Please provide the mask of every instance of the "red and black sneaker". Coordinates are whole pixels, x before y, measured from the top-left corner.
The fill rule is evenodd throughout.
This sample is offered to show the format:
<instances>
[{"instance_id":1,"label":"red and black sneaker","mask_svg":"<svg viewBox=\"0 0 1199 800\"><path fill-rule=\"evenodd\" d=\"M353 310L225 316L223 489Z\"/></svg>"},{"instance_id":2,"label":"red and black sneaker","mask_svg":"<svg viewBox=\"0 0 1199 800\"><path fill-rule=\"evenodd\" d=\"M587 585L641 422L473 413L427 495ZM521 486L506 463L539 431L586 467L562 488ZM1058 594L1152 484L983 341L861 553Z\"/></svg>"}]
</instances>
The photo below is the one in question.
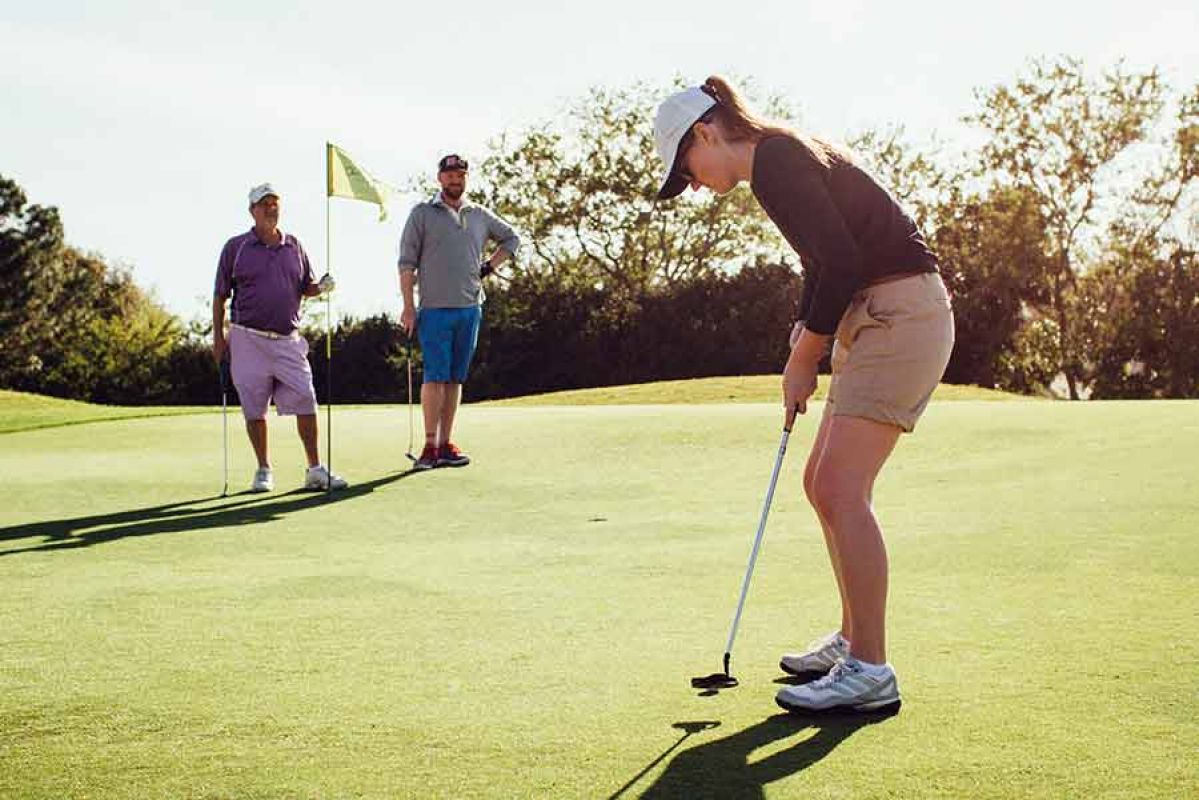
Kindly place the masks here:
<instances>
[{"instance_id":1,"label":"red and black sneaker","mask_svg":"<svg viewBox=\"0 0 1199 800\"><path fill-rule=\"evenodd\" d=\"M431 469L439 465L438 448L432 444L426 444L423 449L419 458L415 463L413 468L416 470L426 470Z\"/></svg>"},{"instance_id":2,"label":"red and black sneaker","mask_svg":"<svg viewBox=\"0 0 1199 800\"><path fill-rule=\"evenodd\" d=\"M470 463L470 457L459 449L456 445L451 442L442 443L437 460L437 466L446 466L459 467L464 466Z\"/></svg>"}]
</instances>

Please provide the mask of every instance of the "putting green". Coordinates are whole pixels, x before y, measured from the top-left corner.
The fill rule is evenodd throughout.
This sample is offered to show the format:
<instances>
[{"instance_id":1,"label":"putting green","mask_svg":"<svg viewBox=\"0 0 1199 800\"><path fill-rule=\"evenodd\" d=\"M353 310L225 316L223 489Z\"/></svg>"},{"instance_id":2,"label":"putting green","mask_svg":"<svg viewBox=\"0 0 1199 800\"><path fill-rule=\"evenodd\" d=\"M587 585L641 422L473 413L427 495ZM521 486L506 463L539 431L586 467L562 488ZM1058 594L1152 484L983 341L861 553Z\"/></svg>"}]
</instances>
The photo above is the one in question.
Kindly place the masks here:
<instances>
[{"instance_id":1,"label":"putting green","mask_svg":"<svg viewBox=\"0 0 1199 800\"><path fill-rule=\"evenodd\" d=\"M798 425L732 659L741 687L705 698L688 688L689 677L717 670L777 443L780 419L775 405L465 407L456 439L476 458L469 468L406 476L407 414L402 408L348 409L335 416L334 466L354 487L335 497L289 492L301 479L300 449L289 421L271 419L279 492L221 498L220 414L110 421L0 435L0 469L7 491L0 518L0 796L17 798L520 797L1020 798L1189 796L1197 786L1199 638L1197 627L1199 402L1082 403L935 402L916 436L905 438L875 494L892 561L891 652L905 700L900 715L874 724L799 720L776 713L777 655L827 631L836 620L835 592L817 528L800 495L800 470L816 413ZM235 488L252 477L248 447L239 432L231 441Z\"/></svg>"}]
</instances>

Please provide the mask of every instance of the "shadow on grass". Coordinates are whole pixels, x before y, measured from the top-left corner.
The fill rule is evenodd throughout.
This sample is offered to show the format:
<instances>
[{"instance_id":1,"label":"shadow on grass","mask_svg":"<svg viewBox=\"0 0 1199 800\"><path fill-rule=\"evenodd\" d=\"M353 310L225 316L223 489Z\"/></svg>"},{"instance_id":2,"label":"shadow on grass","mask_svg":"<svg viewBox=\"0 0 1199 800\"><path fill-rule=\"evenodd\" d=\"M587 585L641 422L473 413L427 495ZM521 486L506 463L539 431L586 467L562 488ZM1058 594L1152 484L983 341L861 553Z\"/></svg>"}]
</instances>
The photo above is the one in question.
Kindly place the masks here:
<instances>
[{"instance_id":1,"label":"shadow on grass","mask_svg":"<svg viewBox=\"0 0 1199 800\"><path fill-rule=\"evenodd\" d=\"M658 764L681 745L687 738L696 733L717 727L722 723L718 721L691 721L673 723L672 728L683 731L683 735L662 753L654 759L635 775L623 786L611 795L607 800L615 800L620 797Z\"/></svg>"},{"instance_id":2,"label":"shadow on grass","mask_svg":"<svg viewBox=\"0 0 1199 800\"><path fill-rule=\"evenodd\" d=\"M129 537L176 533L271 522L296 512L355 499L413 474L410 470L352 485L346 489L332 492L293 491L282 494L255 494L244 492L224 498L215 496L105 514L71 518L0 528L0 542L43 536L45 541L38 545L9 550L0 550L0 557L23 553L52 551L86 547Z\"/></svg>"},{"instance_id":3,"label":"shadow on grass","mask_svg":"<svg viewBox=\"0 0 1199 800\"><path fill-rule=\"evenodd\" d=\"M809 717L780 713L724 738L691 747L675 756L658 779L638 797L645 798L720 798L724 800L757 800L765 797L765 786L799 772L821 760L858 729L884 720L895 714L851 715ZM622 797L646 774L694 733L718 726L719 722L675 723L674 727L686 731L682 737L607 799L612 800ZM783 749L751 763L752 754L757 750L805 731L814 731L810 735Z\"/></svg>"}]
</instances>

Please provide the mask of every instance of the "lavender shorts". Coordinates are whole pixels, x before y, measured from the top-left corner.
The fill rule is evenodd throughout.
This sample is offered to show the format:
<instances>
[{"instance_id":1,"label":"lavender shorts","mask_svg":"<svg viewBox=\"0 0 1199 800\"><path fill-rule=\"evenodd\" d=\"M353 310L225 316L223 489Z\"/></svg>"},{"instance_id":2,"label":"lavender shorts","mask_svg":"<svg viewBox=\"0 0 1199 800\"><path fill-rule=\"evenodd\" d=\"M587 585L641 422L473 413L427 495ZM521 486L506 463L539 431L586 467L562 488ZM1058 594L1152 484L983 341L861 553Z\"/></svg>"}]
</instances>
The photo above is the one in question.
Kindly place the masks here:
<instances>
[{"instance_id":1,"label":"lavender shorts","mask_svg":"<svg viewBox=\"0 0 1199 800\"><path fill-rule=\"evenodd\" d=\"M308 344L304 337L298 335L288 338L271 339L237 327L231 327L228 338L232 379L238 393L244 418L248 421L264 420L273 397L278 415L309 415L318 412L310 365L307 359Z\"/></svg>"}]
</instances>

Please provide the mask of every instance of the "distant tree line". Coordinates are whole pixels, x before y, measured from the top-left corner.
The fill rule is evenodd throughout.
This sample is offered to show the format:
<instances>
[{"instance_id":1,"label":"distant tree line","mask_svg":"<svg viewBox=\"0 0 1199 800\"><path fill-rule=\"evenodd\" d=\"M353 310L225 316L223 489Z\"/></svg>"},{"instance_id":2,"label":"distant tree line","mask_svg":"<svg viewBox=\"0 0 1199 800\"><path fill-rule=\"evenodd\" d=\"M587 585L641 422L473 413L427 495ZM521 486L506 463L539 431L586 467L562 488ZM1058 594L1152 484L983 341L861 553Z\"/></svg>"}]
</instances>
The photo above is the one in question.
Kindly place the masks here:
<instances>
[{"instance_id":1,"label":"distant tree line","mask_svg":"<svg viewBox=\"0 0 1199 800\"><path fill-rule=\"evenodd\" d=\"M1199 397L1199 84L1180 94L1166 86L1156 71L1132 72L1118 64L1093 77L1074 59L1033 62L1014 82L976 91L976 108L964 118L982 134L981 145L963 154L910 144L901 129L861 133L846 144L913 212L937 254L954 298L958 341L945 379L1027 393L1047 393L1056 386L1069 398ZM784 361L802 280L800 266L744 187L720 198L704 192L667 205L653 203L658 173L647 110L672 87L640 85L591 91L556 121L499 137L472 176L472 192L523 230L528 246L502 279L490 283L479 352L467 393L469 399L674 378L777 372ZM124 270L66 245L57 209L30 204L19 186L0 175L0 386L114 404L211 403L217 380L204 323L183 324L140 290ZM392 402L404 398L408 347L390 319L343 319L334 332L334 398L339 402ZM309 334L319 395L326 395L323 331ZM780 98L767 96L761 104L774 118L793 123L798 117ZM419 382L420 352L412 352Z\"/></svg>"}]
</instances>

